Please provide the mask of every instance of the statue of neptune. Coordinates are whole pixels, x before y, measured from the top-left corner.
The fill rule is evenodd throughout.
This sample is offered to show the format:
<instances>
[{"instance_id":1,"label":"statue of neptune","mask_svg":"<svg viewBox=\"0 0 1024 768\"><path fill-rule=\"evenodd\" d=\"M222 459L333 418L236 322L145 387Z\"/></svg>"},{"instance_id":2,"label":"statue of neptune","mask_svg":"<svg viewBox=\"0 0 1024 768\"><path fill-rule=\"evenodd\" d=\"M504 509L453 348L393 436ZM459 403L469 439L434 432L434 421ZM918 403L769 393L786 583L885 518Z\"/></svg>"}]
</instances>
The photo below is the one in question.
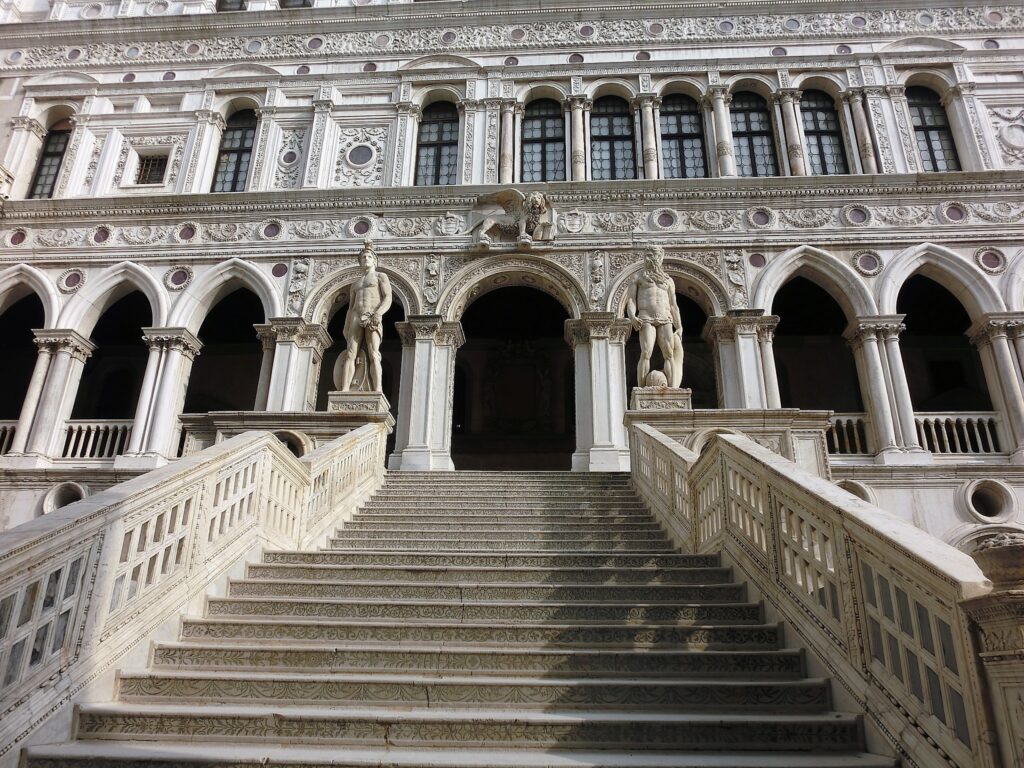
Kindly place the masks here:
<instances>
[{"instance_id":1,"label":"statue of neptune","mask_svg":"<svg viewBox=\"0 0 1024 768\"><path fill-rule=\"evenodd\" d=\"M364 274L350 287L349 302L343 331L347 346L343 353L343 361L339 383L340 391L349 391L355 371L357 356L362 352L368 359L368 364L370 391L381 392L381 357L379 349L382 337L382 317L390 308L392 301L392 292L388 276L376 270L377 259L371 240L364 240L363 248L359 256L359 262Z\"/></svg>"},{"instance_id":2,"label":"statue of neptune","mask_svg":"<svg viewBox=\"0 0 1024 768\"><path fill-rule=\"evenodd\" d=\"M649 377L653 350L656 340L664 359L664 378L669 387L678 388L682 380L683 353L681 316L676 302L674 284L663 268L664 250L659 246L652 246L647 253L643 269L630 286L627 294L626 313L635 330L640 333L641 355L637 370L639 387L656 385ZM656 375L655 380L662 378Z\"/></svg>"}]
</instances>

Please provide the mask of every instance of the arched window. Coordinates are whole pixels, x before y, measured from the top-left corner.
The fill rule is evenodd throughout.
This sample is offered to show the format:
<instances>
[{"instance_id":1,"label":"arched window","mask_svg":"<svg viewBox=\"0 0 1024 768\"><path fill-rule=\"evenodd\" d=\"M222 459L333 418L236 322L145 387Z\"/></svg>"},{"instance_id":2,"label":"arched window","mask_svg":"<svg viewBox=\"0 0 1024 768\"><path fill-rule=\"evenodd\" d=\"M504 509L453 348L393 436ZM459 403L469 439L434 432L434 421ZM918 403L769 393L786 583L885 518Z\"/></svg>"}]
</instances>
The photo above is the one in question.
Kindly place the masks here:
<instances>
[{"instance_id":1,"label":"arched window","mask_svg":"<svg viewBox=\"0 0 1024 768\"><path fill-rule=\"evenodd\" d=\"M449 185L457 183L459 139L459 118L455 106L449 102L436 102L424 109L419 128L415 182L416 186L431 185Z\"/></svg>"},{"instance_id":2,"label":"arched window","mask_svg":"<svg viewBox=\"0 0 1024 768\"><path fill-rule=\"evenodd\" d=\"M740 92L733 96L730 112L737 172L739 176L753 177L778 176L778 163L776 158L770 111L766 101L758 95L750 92Z\"/></svg>"},{"instance_id":3,"label":"arched window","mask_svg":"<svg viewBox=\"0 0 1024 768\"><path fill-rule=\"evenodd\" d=\"M539 99L529 103L526 107L522 128L522 151L521 174L523 182L565 181L565 126L562 108L556 101L549 99Z\"/></svg>"},{"instance_id":4,"label":"arched window","mask_svg":"<svg viewBox=\"0 0 1024 768\"><path fill-rule=\"evenodd\" d=\"M46 135L43 142L42 149L29 190L28 199L51 198L53 194L62 163L70 138L72 126L68 120L62 120L51 128Z\"/></svg>"},{"instance_id":5,"label":"arched window","mask_svg":"<svg viewBox=\"0 0 1024 768\"><path fill-rule=\"evenodd\" d=\"M679 94L673 94L664 98L660 110L660 123L662 143L663 168L664 178L702 178L707 176L701 108L693 98Z\"/></svg>"},{"instance_id":6,"label":"arched window","mask_svg":"<svg viewBox=\"0 0 1024 768\"><path fill-rule=\"evenodd\" d=\"M228 119L221 138L215 173L211 192L229 192L244 191L247 179L255 137L257 122L256 113L252 110L242 110L235 113Z\"/></svg>"},{"instance_id":7,"label":"arched window","mask_svg":"<svg viewBox=\"0 0 1024 768\"><path fill-rule=\"evenodd\" d=\"M803 93L800 102L801 112L810 168L812 175L828 175L845 174L849 173L843 142L843 138L838 115L834 100L827 94L821 91L811 90Z\"/></svg>"},{"instance_id":8,"label":"arched window","mask_svg":"<svg viewBox=\"0 0 1024 768\"><path fill-rule=\"evenodd\" d=\"M920 87L912 87L907 89L906 93L922 165L925 172L957 171L961 169L953 136L945 109L936 93L928 89Z\"/></svg>"},{"instance_id":9,"label":"arched window","mask_svg":"<svg viewBox=\"0 0 1024 768\"><path fill-rule=\"evenodd\" d=\"M636 178L634 129L633 117L626 101L613 95L601 98L594 102L590 123L591 133L591 146L592 176L593 180L632 179Z\"/></svg>"}]
</instances>

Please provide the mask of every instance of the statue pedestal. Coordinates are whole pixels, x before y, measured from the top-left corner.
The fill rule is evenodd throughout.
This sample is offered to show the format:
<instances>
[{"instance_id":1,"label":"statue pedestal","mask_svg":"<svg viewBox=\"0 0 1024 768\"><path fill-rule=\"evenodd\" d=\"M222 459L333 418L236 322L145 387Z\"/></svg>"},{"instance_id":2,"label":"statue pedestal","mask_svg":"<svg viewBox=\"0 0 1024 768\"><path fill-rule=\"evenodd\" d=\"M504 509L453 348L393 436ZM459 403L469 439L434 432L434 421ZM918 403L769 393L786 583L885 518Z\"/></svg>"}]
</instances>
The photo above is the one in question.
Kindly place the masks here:
<instances>
[{"instance_id":1,"label":"statue pedestal","mask_svg":"<svg viewBox=\"0 0 1024 768\"><path fill-rule=\"evenodd\" d=\"M692 410L692 390L688 388L650 387L634 387L631 393L630 402L630 410L656 410L660 411L671 410Z\"/></svg>"},{"instance_id":2,"label":"statue pedestal","mask_svg":"<svg viewBox=\"0 0 1024 768\"><path fill-rule=\"evenodd\" d=\"M367 416L389 414L390 410L389 402L382 392L346 391L330 391L328 395L327 412L344 413Z\"/></svg>"}]
</instances>

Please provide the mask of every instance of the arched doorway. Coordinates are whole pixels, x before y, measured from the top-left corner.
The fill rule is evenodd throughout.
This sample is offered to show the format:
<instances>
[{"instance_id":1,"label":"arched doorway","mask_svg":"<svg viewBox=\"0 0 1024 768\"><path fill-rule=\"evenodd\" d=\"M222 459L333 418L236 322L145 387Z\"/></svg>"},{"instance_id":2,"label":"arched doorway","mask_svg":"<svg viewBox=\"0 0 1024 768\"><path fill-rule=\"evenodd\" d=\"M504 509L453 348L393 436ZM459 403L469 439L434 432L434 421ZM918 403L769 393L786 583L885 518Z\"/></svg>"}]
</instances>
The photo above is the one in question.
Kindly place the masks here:
<instances>
[{"instance_id":1,"label":"arched doorway","mask_svg":"<svg viewBox=\"0 0 1024 768\"><path fill-rule=\"evenodd\" d=\"M695 300L678 291L676 297L683 326L683 339L684 359L682 387L692 389L692 403L694 408L718 408L714 360L711 347L704 339L702 334L708 315ZM632 332L625 346L627 392L637 385L637 366L641 352L638 333ZM652 356L651 370L661 370L664 365L660 350L656 347Z\"/></svg>"},{"instance_id":2,"label":"arched doorway","mask_svg":"<svg viewBox=\"0 0 1024 768\"><path fill-rule=\"evenodd\" d=\"M0 314L0 358L3 362L4 374L0 378L0 420L18 420L37 356L32 330L44 327L44 307L35 293L30 293L12 304Z\"/></svg>"},{"instance_id":3,"label":"arched doorway","mask_svg":"<svg viewBox=\"0 0 1024 768\"><path fill-rule=\"evenodd\" d=\"M262 359L262 346L253 325L264 323L264 308L259 298L248 289L240 288L224 296L207 315L199 330L198 336L203 346L193 365L187 388L184 413L199 414L214 411L250 411L254 409Z\"/></svg>"},{"instance_id":4,"label":"arched doorway","mask_svg":"<svg viewBox=\"0 0 1024 768\"><path fill-rule=\"evenodd\" d=\"M815 410L833 410L840 413L859 412L864 410L854 356L843 335L849 322L842 308L830 294L813 282L803 277L795 277L784 285L775 296L771 313L780 317L774 336L773 349L782 407Z\"/></svg>"},{"instance_id":5,"label":"arched doorway","mask_svg":"<svg viewBox=\"0 0 1024 768\"><path fill-rule=\"evenodd\" d=\"M461 321L466 343L457 352L453 398L452 459L457 470L570 470L571 455L575 447L574 369L571 350L564 339L564 322L569 316L562 304L540 290L524 287L508 287L492 291L475 300L464 312Z\"/></svg>"}]
</instances>

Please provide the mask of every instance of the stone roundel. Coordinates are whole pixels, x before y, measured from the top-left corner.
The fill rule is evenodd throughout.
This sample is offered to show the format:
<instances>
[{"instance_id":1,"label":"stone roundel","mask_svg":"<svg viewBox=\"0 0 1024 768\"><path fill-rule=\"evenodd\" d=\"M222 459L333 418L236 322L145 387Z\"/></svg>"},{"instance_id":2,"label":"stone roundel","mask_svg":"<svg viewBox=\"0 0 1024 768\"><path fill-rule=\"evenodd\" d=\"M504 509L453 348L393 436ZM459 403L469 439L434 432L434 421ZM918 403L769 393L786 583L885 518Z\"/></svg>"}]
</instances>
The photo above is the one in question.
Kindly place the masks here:
<instances>
[{"instance_id":1,"label":"stone roundel","mask_svg":"<svg viewBox=\"0 0 1024 768\"><path fill-rule=\"evenodd\" d=\"M281 238L285 230L284 224L280 220L274 219L268 219L260 224L257 231L261 239L266 240L277 240Z\"/></svg>"},{"instance_id":2,"label":"stone roundel","mask_svg":"<svg viewBox=\"0 0 1024 768\"><path fill-rule=\"evenodd\" d=\"M675 229L680 221L677 212L671 209L663 208L652 212L650 216L650 222L652 227L656 229L665 231Z\"/></svg>"},{"instance_id":3,"label":"stone roundel","mask_svg":"<svg viewBox=\"0 0 1024 768\"><path fill-rule=\"evenodd\" d=\"M997 275L1005 272L1007 265L1007 260L1004 253L1000 250L996 248L987 246L978 249L974 255L975 261L982 270L989 274Z\"/></svg>"},{"instance_id":4,"label":"stone roundel","mask_svg":"<svg viewBox=\"0 0 1024 768\"><path fill-rule=\"evenodd\" d=\"M7 242L9 246L20 246L25 244L28 239L28 234L26 230L22 229L15 229L10 232L7 237Z\"/></svg>"},{"instance_id":5,"label":"stone roundel","mask_svg":"<svg viewBox=\"0 0 1024 768\"><path fill-rule=\"evenodd\" d=\"M73 294L82 288L85 284L86 280L86 273L80 269L73 268L64 271L57 279L57 287L62 293L69 294Z\"/></svg>"},{"instance_id":6,"label":"stone roundel","mask_svg":"<svg viewBox=\"0 0 1024 768\"><path fill-rule=\"evenodd\" d=\"M947 201L939 205L938 210L938 216L940 221L945 224L962 224L970 221L970 212L968 207L963 203L959 201Z\"/></svg>"},{"instance_id":7,"label":"stone roundel","mask_svg":"<svg viewBox=\"0 0 1024 768\"><path fill-rule=\"evenodd\" d=\"M854 254L851 261L854 268L858 273L867 276L876 276L882 271L884 264L882 258L877 252L870 250L863 250Z\"/></svg>"},{"instance_id":8,"label":"stone roundel","mask_svg":"<svg viewBox=\"0 0 1024 768\"><path fill-rule=\"evenodd\" d=\"M352 236L359 237L367 237L372 235L375 229L374 220L370 217L360 216L352 219L348 222L347 229L348 233Z\"/></svg>"},{"instance_id":9,"label":"stone roundel","mask_svg":"<svg viewBox=\"0 0 1024 768\"><path fill-rule=\"evenodd\" d=\"M777 223L777 214L769 208L762 206L758 206L747 210L745 217L748 224L753 227L761 229L775 227Z\"/></svg>"},{"instance_id":10,"label":"stone roundel","mask_svg":"<svg viewBox=\"0 0 1024 768\"><path fill-rule=\"evenodd\" d=\"M189 266L185 265L175 265L170 268L164 273L163 280L165 287L172 291L181 291L192 282L194 275L193 269Z\"/></svg>"},{"instance_id":11,"label":"stone roundel","mask_svg":"<svg viewBox=\"0 0 1024 768\"><path fill-rule=\"evenodd\" d=\"M851 204L843 207L840 212L840 218L843 224L847 226L851 226L860 227L869 225L872 220L871 210L859 204Z\"/></svg>"},{"instance_id":12,"label":"stone roundel","mask_svg":"<svg viewBox=\"0 0 1024 768\"><path fill-rule=\"evenodd\" d=\"M198 223L191 221L187 221L181 223L173 232L173 236L176 242L183 244L192 243L197 240L200 231L200 227Z\"/></svg>"}]
</instances>

